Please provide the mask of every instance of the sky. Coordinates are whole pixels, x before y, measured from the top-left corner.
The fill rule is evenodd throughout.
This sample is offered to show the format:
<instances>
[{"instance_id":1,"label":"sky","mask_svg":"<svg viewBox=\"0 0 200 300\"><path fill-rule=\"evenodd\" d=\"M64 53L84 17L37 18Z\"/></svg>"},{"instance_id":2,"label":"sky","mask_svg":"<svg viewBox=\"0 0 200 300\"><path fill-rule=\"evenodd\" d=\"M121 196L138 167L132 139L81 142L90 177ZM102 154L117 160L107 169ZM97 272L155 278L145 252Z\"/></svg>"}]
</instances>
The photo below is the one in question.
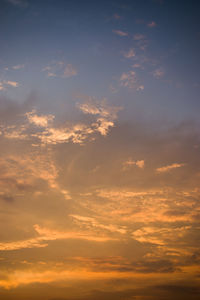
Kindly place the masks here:
<instances>
[{"instance_id":1,"label":"sky","mask_svg":"<svg viewBox=\"0 0 200 300\"><path fill-rule=\"evenodd\" d=\"M101 0L0 0L0 253L0 299L10 300L197 300L200 296L200 138L199 103L200 81L200 25L199 16L200 4L198 0Z\"/></svg>"}]
</instances>

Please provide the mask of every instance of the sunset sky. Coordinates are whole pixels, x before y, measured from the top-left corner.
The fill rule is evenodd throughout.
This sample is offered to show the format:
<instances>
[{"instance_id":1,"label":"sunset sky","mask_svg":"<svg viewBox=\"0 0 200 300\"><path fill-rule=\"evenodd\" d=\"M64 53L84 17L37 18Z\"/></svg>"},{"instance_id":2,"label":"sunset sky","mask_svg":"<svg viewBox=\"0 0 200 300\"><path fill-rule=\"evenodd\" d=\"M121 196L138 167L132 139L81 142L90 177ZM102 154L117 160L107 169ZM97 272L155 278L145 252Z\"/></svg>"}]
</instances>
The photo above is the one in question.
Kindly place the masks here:
<instances>
[{"instance_id":1,"label":"sunset sky","mask_svg":"<svg viewBox=\"0 0 200 300\"><path fill-rule=\"evenodd\" d=\"M0 0L0 214L0 299L5 300L200 300L200 98L200 1L194 0Z\"/></svg>"}]
</instances>

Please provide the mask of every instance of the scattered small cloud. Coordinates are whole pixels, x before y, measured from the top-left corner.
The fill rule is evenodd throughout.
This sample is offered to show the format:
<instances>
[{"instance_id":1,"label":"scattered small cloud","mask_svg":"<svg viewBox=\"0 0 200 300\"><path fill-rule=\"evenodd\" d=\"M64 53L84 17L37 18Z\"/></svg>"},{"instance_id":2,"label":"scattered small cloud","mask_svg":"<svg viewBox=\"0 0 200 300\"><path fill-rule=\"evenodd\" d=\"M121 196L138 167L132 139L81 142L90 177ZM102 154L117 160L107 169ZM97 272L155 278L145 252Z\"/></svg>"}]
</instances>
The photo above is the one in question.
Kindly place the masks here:
<instances>
[{"instance_id":1,"label":"scattered small cloud","mask_svg":"<svg viewBox=\"0 0 200 300\"><path fill-rule=\"evenodd\" d=\"M141 34L137 33L139 34L135 34L133 37L133 38L136 43L136 44L140 49L140 50L144 51L147 47L148 45L148 41L145 36L146 35Z\"/></svg>"},{"instance_id":2,"label":"scattered small cloud","mask_svg":"<svg viewBox=\"0 0 200 300\"><path fill-rule=\"evenodd\" d=\"M97 115L97 118L95 123L93 123L94 130L100 132L102 136L103 135L107 135L108 131L110 127L114 127L114 121L117 117L117 115L118 111L122 109L121 107L112 107L107 105L107 102L105 98L100 102L95 102L91 99L86 103L77 105L79 108L83 113L88 114Z\"/></svg>"},{"instance_id":3,"label":"scattered small cloud","mask_svg":"<svg viewBox=\"0 0 200 300\"><path fill-rule=\"evenodd\" d=\"M15 81L5 80L1 82L0 83L0 90L5 90L9 87L18 87L19 85L19 83Z\"/></svg>"},{"instance_id":4,"label":"scattered small cloud","mask_svg":"<svg viewBox=\"0 0 200 300\"><path fill-rule=\"evenodd\" d=\"M134 49L130 49L128 52L124 53L124 57L126 58L130 58L135 57L135 53Z\"/></svg>"},{"instance_id":5,"label":"scattered small cloud","mask_svg":"<svg viewBox=\"0 0 200 300\"><path fill-rule=\"evenodd\" d=\"M145 39L145 36L141 34L135 34L133 38L135 39L133 40L137 40L136 41Z\"/></svg>"},{"instance_id":6,"label":"scattered small cloud","mask_svg":"<svg viewBox=\"0 0 200 300\"><path fill-rule=\"evenodd\" d=\"M153 21L149 23L146 25L150 28L156 27L157 25L155 21Z\"/></svg>"},{"instance_id":7,"label":"scattered small cloud","mask_svg":"<svg viewBox=\"0 0 200 300\"><path fill-rule=\"evenodd\" d=\"M134 161L131 159L129 159L123 163L123 170L125 171L129 169L133 166L137 166L137 167L142 169L144 168L144 164L145 164L144 160L138 160Z\"/></svg>"},{"instance_id":8,"label":"scattered small cloud","mask_svg":"<svg viewBox=\"0 0 200 300\"><path fill-rule=\"evenodd\" d=\"M47 127L49 124L49 122L53 121L55 117L56 116L50 115L42 115L38 116L36 113L36 110L32 110L32 111L25 114L29 122L37 126L43 127Z\"/></svg>"},{"instance_id":9,"label":"scattered small cloud","mask_svg":"<svg viewBox=\"0 0 200 300\"><path fill-rule=\"evenodd\" d=\"M55 73L49 72L47 74L48 77L57 77L57 75Z\"/></svg>"},{"instance_id":10,"label":"scattered small cloud","mask_svg":"<svg viewBox=\"0 0 200 300\"><path fill-rule=\"evenodd\" d=\"M110 84L109 88L112 94L113 93L117 93L118 91L118 89L114 86L111 84Z\"/></svg>"},{"instance_id":11,"label":"scattered small cloud","mask_svg":"<svg viewBox=\"0 0 200 300\"><path fill-rule=\"evenodd\" d=\"M122 37L127 36L128 36L128 33L120 30L113 30L113 34L114 33Z\"/></svg>"},{"instance_id":12,"label":"scattered small cloud","mask_svg":"<svg viewBox=\"0 0 200 300\"><path fill-rule=\"evenodd\" d=\"M134 71L128 71L130 72L126 72L122 73L121 77L120 78L120 85L124 87L127 87L131 89L135 89L136 91L143 90L145 86L138 84L138 80L136 76L136 72Z\"/></svg>"},{"instance_id":13,"label":"scattered small cloud","mask_svg":"<svg viewBox=\"0 0 200 300\"><path fill-rule=\"evenodd\" d=\"M163 69L161 68L159 68L154 71L153 72L153 76L158 79L162 78L163 77L165 73Z\"/></svg>"},{"instance_id":14,"label":"scattered small cloud","mask_svg":"<svg viewBox=\"0 0 200 300\"><path fill-rule=\"evenodd\" d=\"M69 78L75 76L78 74L78 70L71 64L65 63L67 62L59 61L55 61L51 63L43 68L42 71L47 73L47 77L52 77Z\"/></svg>"},{"instance_id":15,"label":"scattered small cloud","mask_svg":"<svg viewBox=\"0 0 200 300\"><path fill-rule=\"evenodd\" d=\"M156 169L157 172L160 173L164 173L170 171L170 170L182 167L186 164L182 163L173 163L173 164L161 167Z\"/></svg>"},{"instance_id":16,"label":"scattered small cloud","mask_svg":"<svg viewBox=\"0 0 200 300\"><path fill-rule=\"evenodd\" d=\"M70 77L77 75L78 72L77 71L71 64L67 64L67 66L65 66L63 74L63 77L69 78Z\"/></svg>"},{"instance_id":17,"label":"scattered small cloud","mask_svg":"<svg viewBox=\"0 0 200 300\"><path fill-rule=\"evenodd\" d=\"M117 20L121 19L122 17L118 14L117 13L113 15L113 18Z\"/></svg>"},{"instance_id":18,"label":"scattered small cloud","mask_svg":"<svg viewBox=\"0 0 200 300\"><path fill-rule=\"evenodd\" d=\"M18 70L24 68L24 64L18 64L20 65L16 65L11 68L14 70Z\"/></svg>"},{"instance_id":19,"label":"scattered small cloud","mask_svg":"<svg viewBox=\"0 0 200 300\"><path fill-rule=\"evenodd\" d=\"M144 68L140 65L142 64L135 63L132 67L134 68L138 68L142 69Z\"/></svg>"}]
</instances>

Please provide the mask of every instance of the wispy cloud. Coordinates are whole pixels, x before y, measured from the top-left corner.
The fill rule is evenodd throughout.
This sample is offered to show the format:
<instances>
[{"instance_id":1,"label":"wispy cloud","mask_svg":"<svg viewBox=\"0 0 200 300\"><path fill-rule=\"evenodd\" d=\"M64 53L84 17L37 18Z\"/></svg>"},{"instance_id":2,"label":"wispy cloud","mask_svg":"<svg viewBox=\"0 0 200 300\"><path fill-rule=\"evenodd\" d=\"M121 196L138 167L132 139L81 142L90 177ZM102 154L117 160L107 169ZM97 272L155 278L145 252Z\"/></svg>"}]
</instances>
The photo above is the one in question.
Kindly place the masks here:
<instances>
[{"instance_id":1,"label":"wispy cloud","mask_svg":"<svg viewBox=\"0 0 200 300\"><path fill-rule=\"evenodd\" d=\"M133 166L137 166L137 167L142 169L144 168L144 164L145 164L144 160L138 160L134 161L131 159L129 159L123 163L123 170L127 170L131 168Z\"/></svg>"},{"instance_id":2,"label":"wispy cloud","mask_svg":"<svg viewBox=\"0 0 200 300\"><path fill-rule=\"evenodd\" d=\"M113 30L113 34L114 33L122 37L128 36L128 33L124 31L118 30Z\"/></svg>"},{"instance_id":3,"label":"wispy cloud","mask_svg":"<svg viewBox=\"0 0 200 300\"><path fill-rule=\"evenodd\" d=\"M159 68L154 71L153 72L153 76L158 79L162 78L165 74L165 71L161 68Z\"/></svg>"},{"instance_id":4,"label":"wispy cloud","mask_svg":"<svg viewBox=\"0 0 200 300\"><path fill-rule=\"evenodd\" d=\"M8 88L9 87L18 87L19 85L19 83L15 81L8 80L4 80L0 82L0 90L4 90Z\"/></svg>"},{"instance_id":5,"label":"wispy cloud","mask_svg":"<svg viewBox=\"0 0 200 300\"><path fill-rule=\"evenodd\" d=\"M142 34L135 34L134 36L134 40L138 41L139 40L144 40L145 38L146 37Z\"/></svg>"},{"instance_id":6,"label":"wispy cloud","mask_svg":"<svg viewBox=\"0 0 200 300\"><path fill-rule=\"evenodd\" d=\"M135 42L139 49L143 51L146 50L146 49L148 45L148 41L146 37L145 36L145 35L138 33L134 35L133 38Z\"/></svg>"},{"instance_id":7,"label":"wispy cloud","mask_svg":"<svg viewBox=\"0 0 200 300\"><path fill-rule=\"evenodd\" d=\"M119 20L122 18L119 14L115 13L113 16L114 19Z\"/></svg>"},{"instance_id":8,"label":"wispy cloud","mask_svg":"<svg viewBox=\"0 0 200 300\"><path fill-rule=\"evenodd\" d=\"M125 234L126 233L126 229L125 226L121 227L113 224L102 224L94 218L77 215L70 215L75 221L81 224L82 227L85 224L88 229L89 226L92 230L92 228L97 228L111 232L115 233L116 232L121 234Z\"/></svg>"},{"instance_id":9,"label":"wispy cloud","mask_svg":"<svg viewBox=\"0 0 200 300\"><path fill-rule=\"evenodd\" d=\"M153 21L149 23L146 25L150 28L156 27L157 25L155 21Z\"/></svg>"},{"instance_id":10,"label":"wispy cloud","mask_svg":"<svg viewBox=\"0 0 200 300\"><path fill-rule=\"evenodd\" d=\"M0 243L0 251L9 251L22 249L29 248L36 248L47 247L48 245L48 241L60 240L71 239L76 239L92 241L97 242L106 242L111 240L115 240L116 239L103 235L105 236L96 235L92 235L87 231L77 232L52 230L45 227L41 227L37 224L35 224L34 227L35 230L38 235L38 237L18 241L10 242Z\"/></svg>"},{"instance_id":11,"label":"wispy cloud","mask_svg":"<svg viewBox=\"0 0 200 300\"><path fill-rule=\"evenodd\" d=\"M129 51L124 53L124 57L126 58L130 58L135 57L135 53L134 49L130 49Z\"/></svg>"},{"instance_id":12,"label":"wispy cloud","mask_svg":"<svg viewBox=\"0 0 200 300\"><path fill-rule=\"evenodd\" d=\"M161 167L156 169L156 170L158 173L162 173L167 172L173 169L179 168L184 166L185 164L183 163L179 164L181 163L173 163L173 164Z\"/></svg>"},{"instance_id":13,"label":"wispy cloud","mask_svg":"<svg viewBox=\"0 0 200 300\"><path fill-rule=\"evenodd\" d=\"M171 241L176 241L178 235L180 239L181 238L186 234L191 227L189 226L182 226L175 228L165 227L161 227L163 228L148 226L150 227L145 226L137 230L132 233L133 238L142 243L148 243L162 245L160 246L165 245Z\"/></svg>"},{"instance_id":14,"label":"wispy cloud","mask_svg":"<svg viewBox=\"0 0 200 300\"><path fill-rule=\"evenodd\" d=\"M16 65L11 68L14 70L18 70L24 68L24 64L18 64L20 65Z\"/></svg>"},{"instance_id":15,"label":"wispy cloud","mask_svg":"<svg viewBox=\"0 0 200 300\"><path fill-rule=\"evenodd\" d=\"M71 65L72 64L67 64L67 65L64 69L63 76L67 78L77 75L78 72L77 72L76 68Z\"/></svg>"},{"instance_id":16,"label":"wispy cloud","mask_svg":"<svg viewBox=\"0 0 200 300\"><path fill-rule=\"evenodd\" d=\"M77 71L76 67L71 64L67 63L63 61L53 61L48 65L43 68L42 71L47 73L47 77L52 77L69 78L75 76L78 74L78 69Z\"/></svg>"}]
</instances>

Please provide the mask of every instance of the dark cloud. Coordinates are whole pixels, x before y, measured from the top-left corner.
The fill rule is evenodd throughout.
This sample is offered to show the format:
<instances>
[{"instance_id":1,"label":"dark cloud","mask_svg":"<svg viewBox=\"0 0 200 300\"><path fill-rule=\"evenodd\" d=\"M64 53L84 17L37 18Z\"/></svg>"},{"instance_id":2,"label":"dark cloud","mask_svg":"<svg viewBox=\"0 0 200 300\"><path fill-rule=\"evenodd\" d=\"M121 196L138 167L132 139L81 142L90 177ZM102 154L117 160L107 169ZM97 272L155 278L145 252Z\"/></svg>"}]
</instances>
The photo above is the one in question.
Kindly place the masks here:
<instances>
[{"instance_id":1,"label":"dark cloud","mask_svg":"<svg viewBox=\"0 0 200 300\"><path fill-rule=\"evenodd\" d=\"M6 202L10 203L14 201L14 197L12 195L6 194L0 194L0 200L2 200Z\"/></svg>"}]
</instances>

